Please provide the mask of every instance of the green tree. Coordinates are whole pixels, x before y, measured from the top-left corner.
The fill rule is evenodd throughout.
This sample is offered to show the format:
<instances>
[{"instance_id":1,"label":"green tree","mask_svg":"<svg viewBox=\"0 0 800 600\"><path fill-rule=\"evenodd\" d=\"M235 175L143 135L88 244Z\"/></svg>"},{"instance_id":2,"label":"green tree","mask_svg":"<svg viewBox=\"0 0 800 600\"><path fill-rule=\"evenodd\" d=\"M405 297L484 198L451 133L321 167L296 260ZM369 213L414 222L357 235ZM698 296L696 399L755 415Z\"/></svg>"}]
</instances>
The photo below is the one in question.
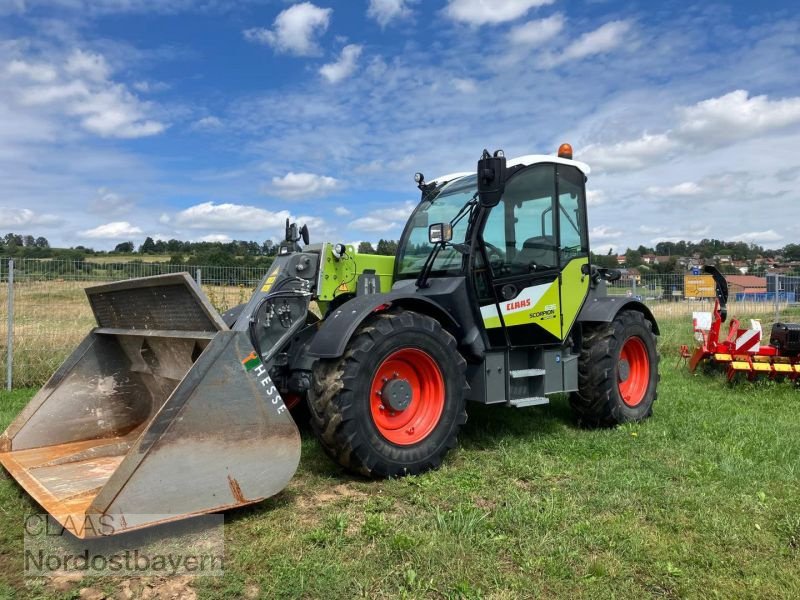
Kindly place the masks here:
<instances>
[{"instance_id":1,"label":"green tree","mask_svg":"<svg viewBox=\"0 0 800 600\"><path fill-rule=\"evenodd\" d=\"M380 239L378 243L376 248L375 253L379 255L391 256L395 256L397 252L397 242L393 240L388 240Z\"/></svg>"},{"instance_id":2,"label":"green tree","mask_svg":"<svg viewBox=\"0 0 800 600\"><path fill-rule=\"evenodd\" d=\"M140 247L139 250L140 253L151 253L155 252L155 243L152 237L148 236Z\"/></svg>"},{"instance_id":3,"label":"green tree","mask_svg":"<svg viewBox=\"0 0 800 600\"><path fill-rule=\"evenodd\" d=\"M132 241L126 241L128 242L123 242L116 245L113 252L120 253L132 253L134 250L134 245Z\"/></svg>"},{"instance_id":4,"label":"green tree","mask_svg":"<svg viewBox=\"0 0 800 600\"><path fill-rule=\"evenodd\" d=\"M374 248L370 242L365 242L363 241L359 244L357 252L361 254L375 254L376 252Z\"/></svg>"}]
</instances>

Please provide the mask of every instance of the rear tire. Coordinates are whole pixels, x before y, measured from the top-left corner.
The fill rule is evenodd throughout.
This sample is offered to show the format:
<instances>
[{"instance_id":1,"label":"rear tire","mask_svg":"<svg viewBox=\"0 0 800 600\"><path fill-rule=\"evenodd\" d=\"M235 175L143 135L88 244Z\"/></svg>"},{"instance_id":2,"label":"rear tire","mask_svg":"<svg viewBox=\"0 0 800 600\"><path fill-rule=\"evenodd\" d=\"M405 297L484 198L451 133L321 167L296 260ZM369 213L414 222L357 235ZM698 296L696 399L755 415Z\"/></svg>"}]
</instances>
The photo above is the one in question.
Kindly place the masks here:
<instances>
[{"instance_id":1,"label":"rear tire","mask_svg":"<svg viewBox=\"0 0 800 600\"><path fill-rule=\"evenodd\" d=\"M457 445L457 434L467 418L465 407L466 363L458 351L456 341L436 320L415 312L401 310L377 315L367 320L351 338L342 357L330 360L319 360L315 365L309 399L312 427L326 453L345 468L368 477L391 477L419 473L439 467L446 453Z\"/></svg>"},{"instance_id":2,"label":"rear tire","mask_svg":"<svg viewBox=\"0 0 800 600\"><path fill-rule=\"evenodd\" d=\"M659 357L656 348L656 340L651 323L639 311L623 311L617 315L611 323L585 326L579 364L579 391L570 394L570 404L574 414L580 424L591 427L607 427L629 422L638 422L651 416L653 404L657 398L658 372Z\"/></svg>"}]
</instances>

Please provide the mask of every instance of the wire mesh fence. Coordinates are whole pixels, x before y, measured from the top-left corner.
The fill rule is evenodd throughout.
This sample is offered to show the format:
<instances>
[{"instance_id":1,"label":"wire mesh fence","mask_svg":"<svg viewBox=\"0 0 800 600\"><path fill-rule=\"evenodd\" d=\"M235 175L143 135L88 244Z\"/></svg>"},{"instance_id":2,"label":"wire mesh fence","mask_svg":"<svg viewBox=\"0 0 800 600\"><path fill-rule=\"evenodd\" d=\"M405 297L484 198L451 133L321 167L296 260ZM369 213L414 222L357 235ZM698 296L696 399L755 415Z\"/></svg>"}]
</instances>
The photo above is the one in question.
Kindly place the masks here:
<instances>
[{"instance_id":1,"label":"wire mesh fence","mask_svg":"<svg viewBox=\"0 0 800 600\"><path fill-rule=\"evenodd\" d=\"M94 325L94 319L83 289L97 283L186 271L200 284L213 306L222 312L247 301L266 270L262 267L225 267L134 262L120 263L98 263L41 259L13 259L13 286L9 284L11 260L0 257L0 376L15 387L41 386ZM652 274L625 277L608 285L608 294L638 298L649 306L658 320L675 321L675 325L660 328L670 338L661 341L670 347L691 340L691 314L695 311L707 311L713 309L713 298L693 296L694 291L687 288L686 273L660 275ZM766 323L783 319L800 319L800 277L782 276L778 278L765 277L762 286L755 280L752 287L740 289L731 284L729 314L747 318L760 318ZM9 357L12 364L12 378L7 377Z\"/></svg>"},{"instance_id":2,"label":"wire mesh fence","mask_svg":"<svg viewBox=\"0 0 800 600\"><path fill-rule=\"evenodd\" d=\"M38 386L44 383L93 326L95 322L83 288L101 283L170 273L187 272L198 281L211 302L221 312L246 301L264 273L264 268L173 265L166 263L96 263L39 259L0 259L0 370L7 386L22 387ZM9 290L13 287L13 310L9 312ZM13 367L10 381L6 370L10 357ZM9 284L9 277L13 275L13 286ZM8 336L10 323L12 336Z\"/></svg>"}]
</instances>

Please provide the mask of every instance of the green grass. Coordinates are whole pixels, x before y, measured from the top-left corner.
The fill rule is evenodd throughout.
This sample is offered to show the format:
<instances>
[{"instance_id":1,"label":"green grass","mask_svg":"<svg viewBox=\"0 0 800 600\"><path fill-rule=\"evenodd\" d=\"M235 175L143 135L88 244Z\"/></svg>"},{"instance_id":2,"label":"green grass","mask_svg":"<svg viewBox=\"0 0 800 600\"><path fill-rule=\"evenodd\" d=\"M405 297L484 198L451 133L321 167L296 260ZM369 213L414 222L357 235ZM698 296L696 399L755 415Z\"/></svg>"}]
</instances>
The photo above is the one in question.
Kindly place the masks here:
<instances>
[{"instance_id":1,"label":"green grass","mask_svg":"<svg viewBox=\"0 0 800 600\"><path fill-rule=\"evenodd\" d=\"M722 375L694 376L675 366L678 343L688 341L684 322L663 323L661 382L654 416L648 422L595 432L574 427L565 398L557 398L550 407L519 410L469 405L470 418L454 451L439 471L398 480L370 482L345 474L327 459L309 434L304 432L303 455L297 476L281 494L255 507L229 512L226 517L226 576L196 580L190 584L201 597L332 598L521 598L526 597L613 598L800 598L800 390L788 383L762 382L729 386ZM40 582L26 588L21 577L21 525L24 514L38 509L5 473L0 478L0 582L0 595L69 597L85 585L112 591L122 584L114 579L85 582L64 593ZM0 394L0 420L6 425L33 392L21 391Z\"/></svg>"}]
</instances>

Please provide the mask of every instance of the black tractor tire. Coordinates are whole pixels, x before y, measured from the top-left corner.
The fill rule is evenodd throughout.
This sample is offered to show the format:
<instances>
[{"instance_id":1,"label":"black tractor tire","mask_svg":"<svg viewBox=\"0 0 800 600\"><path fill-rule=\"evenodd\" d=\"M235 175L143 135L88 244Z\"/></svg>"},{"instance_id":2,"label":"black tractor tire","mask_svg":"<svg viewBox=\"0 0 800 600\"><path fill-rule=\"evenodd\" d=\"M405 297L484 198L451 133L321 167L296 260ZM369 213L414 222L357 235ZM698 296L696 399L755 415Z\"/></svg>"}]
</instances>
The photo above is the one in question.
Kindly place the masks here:
<instances>
[{"instance_id":1,"label":"black tractor tire","mask_svg":"<svg viewBox=\"0 0 800 600\"><path fill-rule=\"evenodd\" d=\"M342 357L334 359L320 359L315 365L309 399L312 428L326 453L335 461L350 471L372 478L398 477L438 468L448 451L457 445L457 436L462 425L466 422L465 393L468 388L465 376L466 362L458 351L455 339L435 319L413 311L397 310L372 316L352 336ZM380 430L373 415L374 385L379 381L378 374L396 352L424 352L441 375L438 381L444 385L443 407L439 399L440 417L430 419L430 432L416 443L402 445L390 441Z\"/></svg>"},{"instance_id":2,"label":"black tractor tire","mask_svg":"<svg viewBox=\"0 0 800 600\"><path fill-rule=\"evenodd\" d=\"M656 347L656 340L651 323L641 312L631 310L618 313L612 322L584 326L582 343L578 366L579 376L579 391L570 394L570 405L579 424L589 427L609 427L624 423L641 421L652 415L652 407L657 398L659 356ZM627 396L627 403L623 398L622 388L634 372L627 360L622 360L623 350L627 343L629 348L635 348L635 352L626 351L625 356L639 356L639 362L646 360L649 366L646 372L638 371L642 392Z\"/></svg>"}]
</instances>

